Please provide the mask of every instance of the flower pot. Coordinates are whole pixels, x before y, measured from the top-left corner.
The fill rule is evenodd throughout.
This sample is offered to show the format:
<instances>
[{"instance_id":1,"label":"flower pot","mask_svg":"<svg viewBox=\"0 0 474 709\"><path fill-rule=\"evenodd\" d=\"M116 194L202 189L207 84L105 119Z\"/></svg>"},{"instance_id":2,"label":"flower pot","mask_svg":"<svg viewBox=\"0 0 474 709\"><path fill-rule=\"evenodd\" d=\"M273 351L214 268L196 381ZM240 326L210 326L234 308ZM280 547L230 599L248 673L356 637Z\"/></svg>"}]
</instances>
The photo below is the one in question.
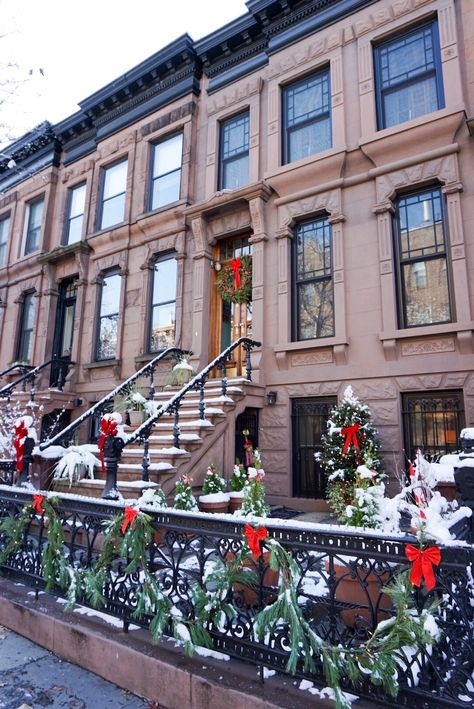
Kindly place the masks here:
<instances>
[{"instance_id":1,"label":"flower pot","mask_svg":"<svg viewBox=\"0 0 474 709\"><path fill-rule=\"evenodd\" d=\"M356 607L341 610L340 615L341 619L350 629L362 623L372 627L375 611L376 617L374 625L390 616L387 612L392 606L392 601L390 596L381 592L382 585L388 582L390 577L388 572L378 575L373 572L368 573L362 565L356 567L356 576L352 568L334 562L335 599L342 604L350 604ZM329 574L329 561L325 561L326 570Z\"/></svg>"},{"instance_id":2,"label":"flower pot","mask_svg":"<svg viewBox=\"0 0 474 709\"><path fill-rule=\"evenodd\" d=\"M229 500L225 501L209 502L199 500L199 510L203 512L212 513L228 513L229 509Z\"/></svg>"},{"instance_id":3,"label":"flower pot","mask_svg":"<svg viewBox=\"0 0 474 709\"><path fill-rule=\"evenodd\" d=\"M458 493L457 488L455 482L445 481L438 481L434 489L434 490L439 492L446 500L450 502L458 499Z\"/></svg>"},{"instance_id":4,"label":"flower pot","mask_svg":"<svg viewBox=\"0 0 474 709\"><path fill-rule=\"evenodd\" d=\"M278 589L279 570L270 569L270 552L264 552L259 558L254 554L249 558L243 562L243 567L251 569L256 575L258 579L262 578L262 602L265 606L274 603L277 597ZM256 605L260 602L259 591L252 587L239 583L235 583L232 590L241 596L245 605L251 607ZM227 551L226 558L230 563L234 558L234 554ZM259 582L257 580L257 589Z\"/></svg>"},{"instance_id":5,"label":"flower pot","mask_svg":"<svg viewBox=\"0 0 474 709\"><path fill-rule=\"evenodd\" d=\"M144 412L141 410L131 410L127 413L129 414L130 425L141 425L142 422L143 424L144 418Z\"/></svg>"},{"instance_id":6,"label":"flower pot","mask_svg":"<svg viewBox=\"0 0 474 709\"><path fill-rule=\"evenodd\" d=\"M229 512L232 513L242 508L243 498L243 492L239 493L235 492L229 494Z\"/></svg>"}]
</instances>

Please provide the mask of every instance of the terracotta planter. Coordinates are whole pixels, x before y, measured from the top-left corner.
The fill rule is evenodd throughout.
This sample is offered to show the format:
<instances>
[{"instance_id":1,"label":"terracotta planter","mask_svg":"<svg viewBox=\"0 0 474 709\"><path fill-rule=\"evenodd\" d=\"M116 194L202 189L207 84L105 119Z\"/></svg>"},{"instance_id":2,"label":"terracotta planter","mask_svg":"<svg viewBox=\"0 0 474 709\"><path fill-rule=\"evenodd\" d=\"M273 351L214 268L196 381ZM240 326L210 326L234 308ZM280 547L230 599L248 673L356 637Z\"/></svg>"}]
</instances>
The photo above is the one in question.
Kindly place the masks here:
<instances>
[{"instance_id":1,"label":"terracotta planter","mask_svg":"<svg viewBox=\"0 0 474 709\"><path fill-rule=\"evenodd\" d=\"M229 512L232 513L242 508L243 498L244 497L230 496L229 503Z\"/></svg>"},{"instance_id":2,"label":"terracotta planter","mask_svg":"<svg viewBox=\"0 0 474 709\"><path fill-rule=\"evenodd\" d=\"M210 513L227 513L229 510L229 501L209 502L201 502L199 499L198 503L200 511Z\"/></svg>"},{"instance_id":3,"label":"terracotta planter","mask_svg":"<svg viewBox=\"0 0 474 709\"><path fill-rule=\"evenodd\" d=\"M373 611L377 610L375 624L389 617L388 611L392 606L392 600L390 596L381 592L381 586L389 581L389 574L385 573L379 576L372 572L367 575L365 569L361 566L356 568L357 575L354 577L349 567L334 563L335 596L336 600L342 603L351 604L358 607L341 610L340 615L343 622L350 628L354 628L356 624L365 623L370 627L373 621ZM329 574L329 563L325 560L326 570Z\"/></svg>"},{"instance_id":4,"label":"terracotta planter","mask_svg":"<svg viewBox=\"0 0 474 709\"><path fill-rule=\"evenodd\" d=\"M262 600L265 605L269 605L275 602L278 591L278 587L279 571L270 568L270 552L264 552L261 557L257 557L252 553L251 558L243 563L243 567L251 569L256 575L259 580L262 576L263 596ZM241 595L246 606L255 606L259 601L259 594L255 588L239 583L235 583L232 590ZM234 558L234 554L228 551L226 558L230 563Z\"/></svg>"}]
</instances>

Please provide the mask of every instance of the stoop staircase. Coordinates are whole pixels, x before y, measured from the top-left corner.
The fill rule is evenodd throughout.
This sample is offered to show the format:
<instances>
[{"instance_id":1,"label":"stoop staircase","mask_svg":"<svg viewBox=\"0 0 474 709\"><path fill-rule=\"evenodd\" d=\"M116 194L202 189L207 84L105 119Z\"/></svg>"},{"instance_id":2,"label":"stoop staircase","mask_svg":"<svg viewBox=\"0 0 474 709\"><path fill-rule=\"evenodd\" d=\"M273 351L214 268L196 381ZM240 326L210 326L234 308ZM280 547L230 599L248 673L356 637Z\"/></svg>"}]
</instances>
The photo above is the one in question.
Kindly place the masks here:
<instances>
[{"instance_id":1,"label":"stoop staircase","mask_svg":"<svg viewBox=\"0 0 474 709\"><path fill-rule=\"evenodd\" d=\"M111 466L107 460L107 484L100 469L95 467L95 479L86 478L75 481L71 487L68 480L56 481L54 489L94 497L115 497L117 490L125 498L138 498L145 489L160 486L169 498L173 495L176 478L185 473L193 478L193 487L199 490L208 465L213 461L219 468L223 465L227 451L234 446L234 419L246 406L261 407L265 387L252 383L251 378L250 350L261 345L247 338L239 338L181 389L176 387L156 392L153 377L157 363L170 354L176 357L183 353L175 348L160 355L95 405L53 438L40 444L40 450L45 450L70 437L93 416L100 416L114 402L146 375L150 380L148 400L154 402L154 413L140 425L125 425L124 430L128 438L116 464L116 481L111 492L110 476ZM226 374L226 365L236 348L242 348L246 355L246 376L228 381Z\"/></svg>"}]
</instances>

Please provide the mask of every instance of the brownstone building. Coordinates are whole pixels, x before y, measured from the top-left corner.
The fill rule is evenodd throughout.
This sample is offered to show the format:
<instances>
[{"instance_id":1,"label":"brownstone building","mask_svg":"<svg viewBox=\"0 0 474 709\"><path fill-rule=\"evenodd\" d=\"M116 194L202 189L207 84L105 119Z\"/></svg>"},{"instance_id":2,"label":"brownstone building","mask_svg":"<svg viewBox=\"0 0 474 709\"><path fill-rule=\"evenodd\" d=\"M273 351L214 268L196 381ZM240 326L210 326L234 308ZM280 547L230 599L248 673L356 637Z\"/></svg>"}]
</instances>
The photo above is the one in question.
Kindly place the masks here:
<instances>
[{"instance_id":1,"label":"brownstone building","mask_svg":"<svg viewBox=\"0 0 474 709\"><path fill-rule=\"evenodd\" d=\"M82 102L79 111L57 125L43 124L8 148L0 166L0 365L3 370L14 360L38 364L57 354L72 362L63 393L47 390L52 380L40 383L47 411L63 406L76 416L168 345L191 349L194 369L201 368L239 336L247 333L263 344L252 355L254 385L250 398L240 403L207 457L229 472L233 463L237 414L250 421L265 462L269 499L314 508L323 494L323 478L313 458L330 409L349 383L372 409L388 470L402 469L418 446L431 455L454 449L461 426L474 424L473 329L474 199L473 159L474 107L474 3L470 0L247 0L248 13L198 43L185 35ZM231 305L221 300L215 284L219 268L234 257L251 254L253 275L251 304ZM188 469L203 468L204 458L194 457ZM238 361L228 375L240 376Z\"/></svg>"}]
</instances>

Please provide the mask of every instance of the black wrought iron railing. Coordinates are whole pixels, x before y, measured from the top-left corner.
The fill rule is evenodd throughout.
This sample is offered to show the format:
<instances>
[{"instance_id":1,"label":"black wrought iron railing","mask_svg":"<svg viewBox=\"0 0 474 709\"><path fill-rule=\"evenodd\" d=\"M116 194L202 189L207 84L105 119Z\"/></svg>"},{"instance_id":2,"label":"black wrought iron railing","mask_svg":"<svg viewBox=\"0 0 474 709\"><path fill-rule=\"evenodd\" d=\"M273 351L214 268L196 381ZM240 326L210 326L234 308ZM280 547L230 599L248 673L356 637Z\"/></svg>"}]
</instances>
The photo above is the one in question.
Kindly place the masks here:
<instances>
[{"instance_id":1,"label":"black wrought iron railing","mask_svg":"<svg viewBox=\"0 0 474 709\"><path fill-rule=\"evenodd\" d=\"M24 365L18 365L27 371L22 372L20 376L0 389L0 399L10 399L14 392L21 388L21 392L26 392L28 386L29 398L34 403L36 391L36 385L40 377L48 367L55 368L55 379L54 383L49 383L50 387L62 391L64 386L69 369L74 363L69 360L69 358L53 357L39 365L31 367ZM10 370L13 371L13 366Z\"/></svg>"},{"instance_id":2,"label":"black wrought iron railing","mask_svg":"<svg viewBox=\"0 0 474 709\"><path fill-rule=\"evenodd\" d=\"M54 445L57 445L64 441L70 440L78 428L95 417L97 417L106 412L117 396L123 396L132 389L134 384L142 377L147 377L149 381L148 390L148 394L149 400L153 400L155 393L155 372L157 367L160 362L168 358L172 358L177 359L183 356L191 353L187 350L183 350L176 347L172 347L165 350L158 355L101 399L90 407L90 408L70 424L48 440L41 443L39 447L42 451Z\"/></svg>"},{"instance_id":3,"label":"black wrought iron railing","mask_svg":"<svg viewBox=\"0 0 474 709\"><path fill-rule=\"evenodd\" d=\"M370 637L378 621L393 617L392 598L384 592L384 586L407 568L406 542L416 543L412 536L381 537L379 532L368 534L347 531L343 528L303 525L269 519L265 522L269 536L279 542L292 556L297 566L297 601L304 618L315 634L332 645L356 648ZM438 642L424 650L408 647L401 649L402 664L397 671L400 690L395 700L364 679L355 688L356 694L399 707L420 706L429 709L472 707L474 700L474 590L472 584L474 547L450 545L441 547L441 564L436 569L436 587L428 593L424 588L413 595L419 611L439 601L436 621L441 632ZM244 523L236 518L214 520L212 516L143 507L151 519L155 536L146 549L146 565L162 592L185 619L192 621L195 611L194 583L209 593L209 569L217 559L225 562L242 548ZM280 578L268 578L268 560L263 555L255 564L256 578L250 595L239 585L228 588L225 600L234 610L234 615L209 628L214 649L257 665L284 672L292 649L292 639L288 625L282 621L259 641L254 633L258 612L274 603ZM106 522L125 510L123 504L61 495L54 505L64 533L64 552L71 569L89 569L99 556ZM128 558L118 558L107 566L101 589L104 599L103 611L122 620L126 631L130 622L148 627L155 611L150 605L146 613L136 618L137 596L141 583L141 572L128 566ZM39 591L45 588L45 552L48 546L47 520L31 511L18 549L5 561L2 573ZM0 518L18 518L25 505L32 502L31 493L15 488L0 487ZM296 677L326 685L321 664L316 657L316 672L306 671L301 657L296 668ZM0 537L0 550L9 540L4 532ZM343 688L354 691L346 677L342 677ZM58 584L53 591L56 595L66 595ZM76 599L83 605L90 605L85 596ZM347 581L348 597L342 594ZM172 633L170 624L164 634Z\"/></svg>"},{"instance_id":4,"label":"black wrought iron railing","mask_svg":"<svg viewBox=\"0 0 474 709\"><path fill-rule=\"evenodd\" d=\"M20 376L26 373L34 368L33 365L29 365L25 363L20 362L16 362L4 370L0 372L0 378L12 373L13 372L19 372Z\"/></svg>"}]
</instances>

